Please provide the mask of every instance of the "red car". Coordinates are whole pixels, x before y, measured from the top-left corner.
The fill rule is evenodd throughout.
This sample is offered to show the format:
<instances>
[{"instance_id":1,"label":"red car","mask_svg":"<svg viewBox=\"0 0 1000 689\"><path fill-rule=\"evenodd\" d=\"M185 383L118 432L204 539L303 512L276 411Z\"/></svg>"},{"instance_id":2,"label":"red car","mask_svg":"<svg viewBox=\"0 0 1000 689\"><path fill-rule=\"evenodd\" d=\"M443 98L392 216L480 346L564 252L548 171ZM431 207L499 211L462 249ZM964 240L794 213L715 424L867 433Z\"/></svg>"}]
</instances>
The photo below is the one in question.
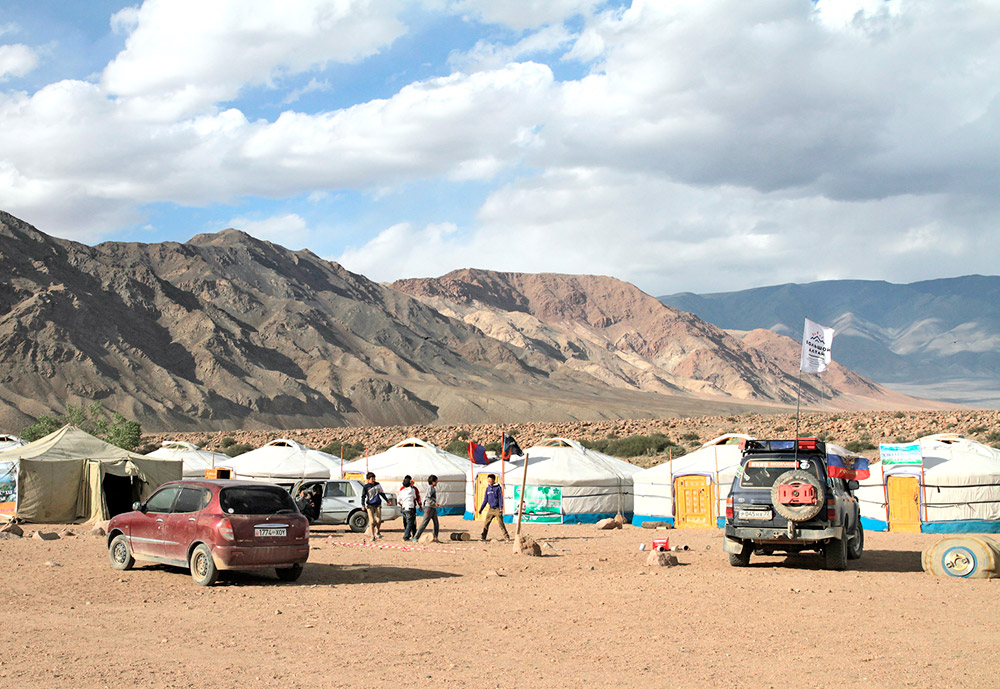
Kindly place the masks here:
<instances>
[{"instance_id":1,"label":"red car","mask_svg":"<svg viewBox=\"0 0 1000 689\"><path fill-rule=\"evenodd\" d=\"M134 503L134 511L117 515L110 521L107 531L109 556L112 567L119 570L131 569L137 559L188 567L196 583L207 586L216 582L220 570L240 570L275 568L278 577L285 582L298 580L309 553L309 527L307 519L299 511L287 491L276 485L256 482L220 480L184 480L164 484L143 503Z\"/></svg>"}]
</instances>

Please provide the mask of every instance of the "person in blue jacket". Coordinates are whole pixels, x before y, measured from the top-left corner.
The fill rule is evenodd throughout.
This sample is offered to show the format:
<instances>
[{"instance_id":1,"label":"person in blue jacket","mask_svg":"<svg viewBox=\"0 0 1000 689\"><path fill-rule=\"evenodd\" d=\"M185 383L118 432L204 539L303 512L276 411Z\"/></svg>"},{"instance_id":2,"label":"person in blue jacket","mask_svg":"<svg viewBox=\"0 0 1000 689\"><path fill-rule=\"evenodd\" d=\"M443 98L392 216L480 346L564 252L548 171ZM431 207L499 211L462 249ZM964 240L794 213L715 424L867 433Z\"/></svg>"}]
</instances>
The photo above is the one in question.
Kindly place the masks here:
<instances>
[{"instance_id":1,"label":"person in blue jacket","mask_svg":"<svg viewBox=\"0 0 1000 689\"><path fill-rule=\"evenodd\" d=\"M506 529L503 519L503 496L502 487L496 483L496 476L490 473L487 478L488 484L485 493L483 501L479 509L480 513L488 506L488 510L481 537L481 541L486 541L489 528L493 520L496 519L505 540L509 540L509 535Z\"/></svg>"}]
</instances>

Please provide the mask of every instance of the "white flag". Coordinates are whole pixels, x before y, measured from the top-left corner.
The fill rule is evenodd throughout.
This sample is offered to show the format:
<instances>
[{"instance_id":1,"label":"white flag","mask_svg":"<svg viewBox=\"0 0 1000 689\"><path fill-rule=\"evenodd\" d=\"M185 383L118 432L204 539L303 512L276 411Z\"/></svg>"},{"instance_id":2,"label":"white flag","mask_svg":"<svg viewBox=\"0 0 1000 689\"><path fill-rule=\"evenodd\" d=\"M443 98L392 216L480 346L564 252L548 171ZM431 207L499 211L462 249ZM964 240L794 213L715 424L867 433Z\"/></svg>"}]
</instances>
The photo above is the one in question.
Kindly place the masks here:
<instances>
[{"instance_id":1,"label":"white flag","mask_svg":"<svg viewBox=\"0 0 1000 689\"><path fill-rule=\"evenodd\" d=\"M801 371L817 373L826 370L831 361L832 340L834 335L834 329L825 327L805 318L805 324L801 355Z\"/></svg>"}]
</instances>

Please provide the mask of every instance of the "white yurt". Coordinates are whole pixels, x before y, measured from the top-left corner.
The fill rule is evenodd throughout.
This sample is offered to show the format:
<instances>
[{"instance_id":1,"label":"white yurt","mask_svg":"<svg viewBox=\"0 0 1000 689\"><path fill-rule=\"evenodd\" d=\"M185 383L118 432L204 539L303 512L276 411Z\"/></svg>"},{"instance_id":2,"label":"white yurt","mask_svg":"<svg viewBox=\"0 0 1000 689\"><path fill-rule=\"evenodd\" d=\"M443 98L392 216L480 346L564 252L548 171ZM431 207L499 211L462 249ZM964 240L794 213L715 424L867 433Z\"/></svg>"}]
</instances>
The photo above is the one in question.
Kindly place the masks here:
<instances>
[{"instance_id":1,"label":"white yurt","mask_svg":"<svg viewBox=\"0 0 1000 689\"><path fill-rule=\"evenodd\" d=\"M470 459L465 460L466 481L464 518L468 520L485 519L485 510L481 516L477 510L482 503L487 483L487 477L491 474L495 475L497 481L504 485L506 496L506 482L511 481L519 486L523 476L524 456L513 455L508 460L499 460L492 452L487 454L488 464L473 464ZM512 504L505 507L505 521L511 521L515 506Z\"/></svg>"},{"instance_id":2,"label":"white yurt","mask_svg":"<svg viewBox=\"0 0 1000 689\"><path fill-rule=\"evenodd\" d=\"M648 521L667 522L678 528L723 528L725 519L725 504L736 472L742 461L741 441L754 439L746 434L728 433L708 441L695 450L678 458L638 472L633 476L634 488L634 512L632 524L639 526Z\"/></svg>"},{"instance_id":3,"label":"white yurt","mask_svg":"<svg viewBox=\"0 0 1000 689\"><path fill-rule=\"evenodd\" d=\"M182 460L183 464L183 478L205 478L207 470L219 467L229 467L233 460L225 454L205 450L192 443L184 441L171 440L162 442L161 447L145 455L151 457Z\"/></svg>"},{"instance_id":4,"label":"white yurt","mask_svg":"<svg viewBox=\"0 0 1000 689\"><path fill-rule=\"evenodd\" d=\"M232 468L236 479L263 481L289 485L300 479L325 479L340 476L340 459L328 454L307 447L293 440L287 439L278 439L268 443L261 447L230 459L226 465Z\"/></svg>"},{"instance_id":5,"label":"white yurt","mask_svg":"<svg viewBox=\"0 0 1000 689\"><path fill-rule=\"evenodd\" d=\"M620 513L629 518L633 510L633 492L632 477L640 468L622 460L584 447L577 441L559 437L551 438L524 450L528 462L525 518L534 521L572 523L593 523ZM505 521L513 521L518 505L518 497L523 475L523 464L506 462L503 477L505 509ZM473 518L479 506L471 504L467 493L467 518ZM475 467L477 482L487 473L500 473L486 471L481 467Z\"/></svg>"},{"instance_id":6,"label":"white yurt","mask_svg":"<svg viewBox=\"0 0 1000 689\"><path fill-rule=\"evenodd\" d=\"M369 471L373 473L386 492L398 493L405 475L411 476L422 497L427 494L427 477L432 474L438 477L436 496L441 507L437 512L442 515L463 514L469 460L443 450L424 440L411 437L380 453L356 459L344 465L344 477L362 480Z\"/></svg>"},{"instance_id":7,"label":"white yurt","mask_svg":"<svg viewBox=\"0 0 1000 689\"><path fill-rule=\"evenodd\" d=\"M1000 451L976 441L957 434L936 434L923 437L908 445L898 446L912 463L895 463L887 465L881 461L871 464L869 478L863 480L857 494L861 504L862 522L865 529L877 531L920 531L930 533L1000 533ZM887 459L887 452L883 452L881 460Z\"/></svg>"},{"instance_id":8,"label":"white yurt","mask_svg":"<svg viewBox=\"0 0 1000 689\"><path fill-rule=\"evenodd\" d=\"M1 452L28 444L23 439L15 435L5 434L0 434L0 452Z\"/></svg>"}]
</instances>

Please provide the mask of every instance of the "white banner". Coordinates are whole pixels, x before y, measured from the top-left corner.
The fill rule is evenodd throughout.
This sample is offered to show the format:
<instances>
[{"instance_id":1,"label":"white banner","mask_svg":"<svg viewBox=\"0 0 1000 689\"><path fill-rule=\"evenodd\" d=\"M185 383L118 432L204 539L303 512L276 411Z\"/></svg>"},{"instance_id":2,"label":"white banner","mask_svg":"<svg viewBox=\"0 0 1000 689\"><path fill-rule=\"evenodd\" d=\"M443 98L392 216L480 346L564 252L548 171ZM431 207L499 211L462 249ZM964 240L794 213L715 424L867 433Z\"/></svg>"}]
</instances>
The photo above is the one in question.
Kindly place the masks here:
<instances>
[{"instance_id":1,"label":"white banner","mask_svg":"<svg viewBox=\"0 0 1000 689\"><path fill-rule=\"evenodd\" d=\"M835 329L824 327L805 318L805 323L801 355L801 370L805 372L819 373L827 369L831 361L832 341Z\"/></svg>"}]
</instances>

